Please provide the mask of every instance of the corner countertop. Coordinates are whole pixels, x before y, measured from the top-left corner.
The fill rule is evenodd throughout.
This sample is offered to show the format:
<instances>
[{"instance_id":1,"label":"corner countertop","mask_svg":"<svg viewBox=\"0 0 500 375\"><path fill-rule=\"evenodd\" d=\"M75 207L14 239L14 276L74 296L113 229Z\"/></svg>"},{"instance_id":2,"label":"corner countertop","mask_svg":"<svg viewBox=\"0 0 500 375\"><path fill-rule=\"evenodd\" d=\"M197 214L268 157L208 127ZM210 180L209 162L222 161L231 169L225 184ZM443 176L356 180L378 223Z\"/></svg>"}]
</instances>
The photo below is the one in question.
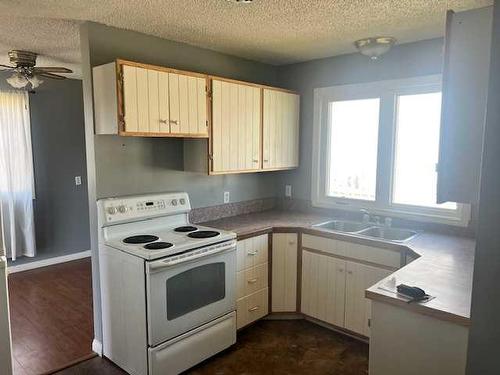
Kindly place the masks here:
<instances>
[{"instance_id":1,"label":"corner countertop","mask_svg":"<svg viewBox=\"0 0 500 375\"><path fill-rule=\"evenodd\" d=\"M396 244L378 240L363 238L313 227L313 225L333 219L330 217L309 213L290 211L269 210L261 212L230 217L203 223L203 225L236 232L239 240L260 234L283 231L298 231L325 236L347 241L352 240L369 242L373 245L397 247L402 251L409 251L414 253L418 258L366 290L366 298L391 304L426 315L466 326L470 325L470 306L471 302L475 241L470 238L426 232L403 244ZM378 288L395 276L397 284L403 283L420 287L435 298L426 303L409 303L391 292Z\"/></svg>"}]
</instances>

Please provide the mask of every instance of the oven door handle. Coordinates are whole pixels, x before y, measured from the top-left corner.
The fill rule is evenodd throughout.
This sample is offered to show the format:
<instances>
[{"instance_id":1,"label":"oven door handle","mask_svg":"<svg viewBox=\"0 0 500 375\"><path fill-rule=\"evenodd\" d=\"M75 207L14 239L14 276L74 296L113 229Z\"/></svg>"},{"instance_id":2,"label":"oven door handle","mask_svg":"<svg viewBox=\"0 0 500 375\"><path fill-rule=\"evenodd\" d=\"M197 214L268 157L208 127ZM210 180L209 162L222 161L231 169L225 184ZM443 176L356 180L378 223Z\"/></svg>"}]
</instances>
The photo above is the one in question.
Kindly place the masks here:
<instances>
[{"instance_id":1,"label":"oven door handle","mask_svg":"<svg viewBox=\"0 0 500 375\"><path fill-rule=\"evenodd\" d=\"M162 260L152 262L148 264L148 273L154 273L162 270L163 269L172 267L180 264L189 262L197 259L227 252L231 250L235 250L236 246L236 241L232 241L222 246L216 246L212 249L211 249L190 255L186 256L181 256L169 258Z\"/></svg>"}]
</instances>

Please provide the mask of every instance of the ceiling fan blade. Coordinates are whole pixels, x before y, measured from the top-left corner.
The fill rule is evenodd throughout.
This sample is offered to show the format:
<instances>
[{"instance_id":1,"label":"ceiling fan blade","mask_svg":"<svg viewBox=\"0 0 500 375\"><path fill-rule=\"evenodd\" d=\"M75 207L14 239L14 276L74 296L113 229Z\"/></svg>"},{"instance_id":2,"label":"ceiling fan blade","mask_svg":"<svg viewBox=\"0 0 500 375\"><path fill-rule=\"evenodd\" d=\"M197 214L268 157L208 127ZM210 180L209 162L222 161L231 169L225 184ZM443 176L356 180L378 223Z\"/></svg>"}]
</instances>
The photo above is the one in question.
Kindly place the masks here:
<instances>
[{"instance_id":1,"label":"ceiling fan blade","mask_svg":"<svg viewBox=\"0 0 500 375\"><path fill-rule=\"evenodd\" d=\"M37 72L37 75L43 77L48 78L61 80L66 79L66 77L59 75L47 72Z\"/></svg>"},{"instance_id":2,"label":"ceiling fan blade","mask_svg":"<svg viewBox=\"0 0 500 375\"><path fill-rule=\"evenodd\" d=\"M35 67L33 71L36 73L48 72L49 73L73 73L73 71L67 68L61 67Z\"/></svg>"}]
</instances>

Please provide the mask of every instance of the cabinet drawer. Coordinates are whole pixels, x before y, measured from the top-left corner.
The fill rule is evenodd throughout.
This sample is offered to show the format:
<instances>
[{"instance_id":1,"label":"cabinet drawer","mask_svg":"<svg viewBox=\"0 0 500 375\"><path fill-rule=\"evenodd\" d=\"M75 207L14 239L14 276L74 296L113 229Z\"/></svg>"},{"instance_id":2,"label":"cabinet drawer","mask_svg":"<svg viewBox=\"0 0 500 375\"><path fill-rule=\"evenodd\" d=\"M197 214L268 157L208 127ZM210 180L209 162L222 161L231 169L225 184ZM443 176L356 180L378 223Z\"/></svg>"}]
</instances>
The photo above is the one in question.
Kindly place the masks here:
<instances>
[{"instance_id":1,"label":"cabinet drawer","mask_svg":"<svg viewBox=\"0 0 500 375\"><path fill-rule=\"evenodd\" d=\"M239 299L247 296L251 294L268 286L268 262L260 265L244 270L237 272L237 298Z\"/></svg>"},{"instance_id":2,"label":"cabinet drawer","mask_svg":"<svg viewBox=\"0 0 500 375\"><path fill-rule=\"evenodd\" d=\"M237 301L237 329L246 326L246 325L263 317L268 314L268 287L261 290L246 297L242 298Z\"/></svg>"},{"instance_id":3,"label":"cabinet drawer","mask_svg":"<svg viewBox=\"0 0 500 375\"><path fill-rule=\"evenodd\" d=\"M267 263L268 259L268 235L266 234L264 235L258 236L239 241L238 240L237 247L237 271L241 271L262 264Z\"/></svg>"}]
</instances>

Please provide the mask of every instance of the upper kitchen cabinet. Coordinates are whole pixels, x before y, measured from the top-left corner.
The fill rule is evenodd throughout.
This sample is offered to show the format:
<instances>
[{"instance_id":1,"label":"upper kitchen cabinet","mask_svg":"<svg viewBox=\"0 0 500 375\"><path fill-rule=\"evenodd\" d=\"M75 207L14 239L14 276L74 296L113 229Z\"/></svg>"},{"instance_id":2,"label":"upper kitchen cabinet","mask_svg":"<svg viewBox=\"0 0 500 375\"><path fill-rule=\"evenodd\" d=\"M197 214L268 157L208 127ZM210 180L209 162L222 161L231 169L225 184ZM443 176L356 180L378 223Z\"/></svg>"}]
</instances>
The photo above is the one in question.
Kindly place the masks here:
<instances>
[{"instance_id":1,"label":"upper kitchen cabinet","mask_svg":"<svg viewBox=\"0 0 500 375\"><path fill-rule=\"evenodd\" d=\"M451 11L447 12L443 75L442 118L441 124L437 195L439 203L448 201L464 203L478 202L479 182L489 74L490 52L492 25L492 6L478 9L456 13Z\"/></svg>"},{"instance_id":2,"label":"upper kitchen cabinet","mask_svg":"<svg viewBox=\"0 0 500 375\"><path fill-rule=\"evenodd\" d=\"M211 80L212 104L211 158L211 172L214 174L230 172L238 172L255 171L261 169L261 128L260 124L261 118L261 90L258 86L217 79Z\"/></svg>"},{"instance_id":3,"label":"upper kitchen cabinet","mask_svg":"<svg viewBox=\"0 0 500 375\"><path fill-rule=\"evenodd\" d=\"M184 150L184 165L186 170L212 174L245 173L289 169L298 167L299 161L299 95L286 90L211 76L210 82L211 116L210 137L209 142L194 140L186 140Z\"/></svg>"},{"instance_id":4,"label":"upper kitchen cabinet","mask_svg":"<svg viewBox=\"0 0 500 375\"><path fill-rule=\"evenodd\" d=\"M115 62L99 66L93 68L94 107L95 111L95 126L96 134L116 134L124 136L170 137L208 138L207 95L207 77L206 75L120 60Z\"/></svg>"},{"instance_id":5,"label":"upper kitchen cabinet","mask_svg":"<svg viewBox=\"0 0 500 375\"><path fill-rule=\"evenodd\" d=\"M284 169L297 167L299 162L299 95L285 91L265 88L263 91L263 169Z\"/></svg>"}]
</instances>

